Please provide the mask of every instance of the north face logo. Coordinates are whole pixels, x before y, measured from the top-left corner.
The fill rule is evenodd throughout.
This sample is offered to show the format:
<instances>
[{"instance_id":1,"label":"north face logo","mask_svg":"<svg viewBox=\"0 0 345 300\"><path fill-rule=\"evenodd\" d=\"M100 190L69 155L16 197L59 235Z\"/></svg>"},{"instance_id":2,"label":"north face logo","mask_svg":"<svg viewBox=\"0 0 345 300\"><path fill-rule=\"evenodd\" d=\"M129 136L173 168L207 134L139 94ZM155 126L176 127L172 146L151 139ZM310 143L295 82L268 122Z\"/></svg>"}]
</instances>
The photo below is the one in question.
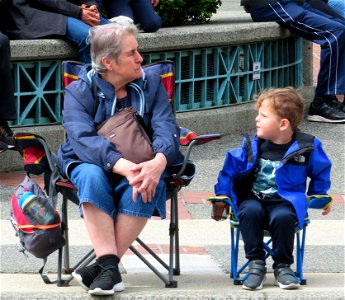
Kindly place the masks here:
<instances>
[{"instance_id":1,"label":"north face logo","mask_svg":"<svg viewBox=\"0 0 345 300\"><path fill-rule=\"evenodd\" d=\"M299 155L293 158L295 162L300 163L305 163L306 161L306 157L302 155Z\"/></svg>"}]
</instances>

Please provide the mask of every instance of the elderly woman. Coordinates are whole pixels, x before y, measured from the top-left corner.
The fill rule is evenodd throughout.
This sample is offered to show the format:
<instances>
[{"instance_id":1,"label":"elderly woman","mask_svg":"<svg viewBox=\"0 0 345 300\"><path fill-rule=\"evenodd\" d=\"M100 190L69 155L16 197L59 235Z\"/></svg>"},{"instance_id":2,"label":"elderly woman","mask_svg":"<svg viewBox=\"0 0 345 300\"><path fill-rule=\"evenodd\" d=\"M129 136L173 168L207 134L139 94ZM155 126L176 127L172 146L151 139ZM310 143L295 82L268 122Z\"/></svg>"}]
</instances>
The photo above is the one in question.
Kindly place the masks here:
<instances>
[{"instance_id":1,"label":"elderly woman","mask_svg":"<svg viewBox=\"0 0 345 300\"><path fill-rule=\"evenodd\" d=\"M150 72L144 74L141 65L143 60L138 51L135 25L122 25L113 23L91 28L89 36L93 71L83 70L79 75L79 79L66 87L63 117L63 122L67 135L66 143L59 148L58 154L62 173L69 178L77 188L81 211L97 258L94 264L78 270L72 274L84 288L88 289L90 294L107 295L124 289L118 266L120 259L132 243L136 239L155 210L159 212L160 218L165 218L166 191L165 187L166 167L175 162L179 156L178 129L165 89L161 82L160 75ZM143 120L152 130L153 159L137 164L123 158L112 143L103 137L97 135L96 127L115 112L120 107L133 107L138 110L142 96L145 101ZM99 103L97 107L92 91L92 82L96 84Z\"/></svg>"}]
</instances>

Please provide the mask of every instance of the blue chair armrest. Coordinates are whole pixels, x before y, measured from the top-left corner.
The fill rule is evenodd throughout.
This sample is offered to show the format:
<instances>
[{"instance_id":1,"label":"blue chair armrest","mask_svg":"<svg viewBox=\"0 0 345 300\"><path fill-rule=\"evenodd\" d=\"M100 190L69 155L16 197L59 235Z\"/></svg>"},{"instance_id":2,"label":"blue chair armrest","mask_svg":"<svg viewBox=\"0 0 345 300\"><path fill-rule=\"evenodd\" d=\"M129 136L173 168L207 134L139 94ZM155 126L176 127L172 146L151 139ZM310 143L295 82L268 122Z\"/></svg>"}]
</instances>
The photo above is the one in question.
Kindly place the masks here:
<instances>
[{"instance_id":1,"label":"blue chair armrest","mask_svg":"<svg viewBox=\"0 0 345 300\"><path fill-rule=\"evenodd\" d=\"M308 208L319 209L325 209L331 205L333 201L333 199L331 195L311 195L309 196L308 197Z\"/></svg>"}]
</instances>

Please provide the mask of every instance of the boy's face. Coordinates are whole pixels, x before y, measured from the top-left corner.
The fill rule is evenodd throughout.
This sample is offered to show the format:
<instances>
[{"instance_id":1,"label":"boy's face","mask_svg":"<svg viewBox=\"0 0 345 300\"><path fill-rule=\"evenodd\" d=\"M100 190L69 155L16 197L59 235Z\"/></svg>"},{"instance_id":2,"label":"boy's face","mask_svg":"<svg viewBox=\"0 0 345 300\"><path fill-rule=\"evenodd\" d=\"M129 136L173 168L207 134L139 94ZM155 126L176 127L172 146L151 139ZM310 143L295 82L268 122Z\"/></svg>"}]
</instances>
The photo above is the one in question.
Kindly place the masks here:
<instances>
[{"instance_id":1,"label":"boy's face","mask_svg":"<svg viewBox=\"0 0 345 300\"><path fill-rule=\"evenodd\" d=\"M263 139L269 140L274 143L280 140L281 134L281 126L282 120L276 113L271 105L268 100L264 100L261 105L258 111L258 115L256 118L256 122L257 136Z\"/></svg>"}]
</instances>

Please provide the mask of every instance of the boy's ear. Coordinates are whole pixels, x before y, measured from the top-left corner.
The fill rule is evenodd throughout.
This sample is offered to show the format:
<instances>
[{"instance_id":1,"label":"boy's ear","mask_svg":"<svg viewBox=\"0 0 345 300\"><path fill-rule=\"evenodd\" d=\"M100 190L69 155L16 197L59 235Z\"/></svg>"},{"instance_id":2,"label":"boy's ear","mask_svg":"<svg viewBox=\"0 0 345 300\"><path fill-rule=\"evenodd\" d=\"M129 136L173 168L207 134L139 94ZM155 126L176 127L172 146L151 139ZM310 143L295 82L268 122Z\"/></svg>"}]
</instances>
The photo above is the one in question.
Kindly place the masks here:
<instances>
[{"instance_id":1,"label":"boy's ear","mask_svg":"<svg viewBox=\"0 0 345 300\"><path fill-rule=\"evenodd\" d=\"M280 128L281 126L281 130L286 130L289 126L290 128L290 123L288 119L282 119L281 121Z\"/></svg>"}]
</instances>

